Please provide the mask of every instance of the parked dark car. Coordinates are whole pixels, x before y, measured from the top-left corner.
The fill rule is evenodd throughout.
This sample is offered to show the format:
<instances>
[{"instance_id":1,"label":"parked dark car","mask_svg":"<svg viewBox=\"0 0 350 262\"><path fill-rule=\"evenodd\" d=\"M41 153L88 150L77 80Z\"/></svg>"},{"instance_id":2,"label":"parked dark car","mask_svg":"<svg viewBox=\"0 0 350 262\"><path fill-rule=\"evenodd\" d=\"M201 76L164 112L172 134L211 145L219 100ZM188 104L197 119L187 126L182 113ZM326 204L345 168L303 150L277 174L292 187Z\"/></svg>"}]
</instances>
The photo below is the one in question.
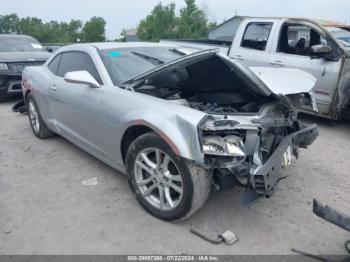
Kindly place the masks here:
<instances>
[{"instance_id":1,"label":"parked dark car","mask_svg":"<svg viewBox=\"0 0 350 262\"><path fill-rule=\"evenodd\" d=\"M21 77L23 69L27 66L32 66L41 65L49 58L50 54L35 38L25 35L16 35L0 34L0 102L3 102L16 95L21 95Z\"/></svg>"}]
</instances>

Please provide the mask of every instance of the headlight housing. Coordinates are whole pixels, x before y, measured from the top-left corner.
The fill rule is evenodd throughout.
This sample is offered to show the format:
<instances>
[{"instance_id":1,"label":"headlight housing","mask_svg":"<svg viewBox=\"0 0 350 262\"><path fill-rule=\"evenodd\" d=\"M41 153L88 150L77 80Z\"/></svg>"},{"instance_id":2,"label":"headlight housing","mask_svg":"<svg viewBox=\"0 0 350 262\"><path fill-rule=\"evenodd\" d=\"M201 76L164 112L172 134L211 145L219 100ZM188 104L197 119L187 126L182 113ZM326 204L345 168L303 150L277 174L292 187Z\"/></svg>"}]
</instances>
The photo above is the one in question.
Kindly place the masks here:
<instances>
[{"instance_id":1,"label":"headlight housing","mask_svg":"<svg viewBox=\"0 0 350 262\"><path fill-rule=\"evenodd\" d=\"M245 156L243 140L238 136L234 135L230 135L222 137L220 136L215 135L212 135L208 136L204 136L203 141L203 151L205 154L221 156L239 157L244 158Z\"/></svg>"},{"instance_id":2,"label":"headlight housing","mask_svg":"<svg viewBox=\"0 0 350 262\"><path fill-rule=\"evenodd\" d=\"M8 70L8 67L6 63L0 63L0 70Z\"/></svg>"}]
</instances>

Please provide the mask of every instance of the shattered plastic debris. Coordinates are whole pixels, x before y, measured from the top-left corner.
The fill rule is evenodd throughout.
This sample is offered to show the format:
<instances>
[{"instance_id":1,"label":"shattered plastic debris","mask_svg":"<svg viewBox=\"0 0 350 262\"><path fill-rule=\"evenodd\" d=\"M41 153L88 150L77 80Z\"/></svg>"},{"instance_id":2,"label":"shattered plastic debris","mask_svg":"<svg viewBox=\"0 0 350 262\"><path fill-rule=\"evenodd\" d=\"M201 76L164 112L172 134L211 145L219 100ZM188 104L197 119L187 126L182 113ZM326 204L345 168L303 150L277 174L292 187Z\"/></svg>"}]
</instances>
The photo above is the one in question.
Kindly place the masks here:
<instances>
[{"instance_id":1,"label":"shattered plastic debris","mask_svg":"<svg viewBox=\"0 0 350 262\"><path fill-rule=\"evenodd\" d=\"M219 244L223 242L224 242L228 245L232 245L233 244L239 240L237 236L232 232L229 230L226 231L219 235L217 235L214 237L213 238L211 233L209 236L209 234L202 232L192 226L190 230L190 232L207 241L213 244Z\"/></svg>"},{"instance_id":2,"label":"shattered plastic debris","mask_svg":"<svg viewBox=\"0 0 350 262\"><path fill-rule=\"evenodd\" d=\"M97 184L97 178L95 177L93 178L87 179L82 181L82 184L86 186L90 186L90 187L98 185Z\"/></svg>"},{"instance_id":3,"label":"shattered plastic debris","mask_svg":"<svg viewBox=\"0 0 350 262\"><path fill-rule=\"evenodd\" d=\"M232 232L229 230L226 231L220 235L219 235L224 241L227 245L231 245L238 241L239 240L237 236Z\"/></svg>"}]
</instances>

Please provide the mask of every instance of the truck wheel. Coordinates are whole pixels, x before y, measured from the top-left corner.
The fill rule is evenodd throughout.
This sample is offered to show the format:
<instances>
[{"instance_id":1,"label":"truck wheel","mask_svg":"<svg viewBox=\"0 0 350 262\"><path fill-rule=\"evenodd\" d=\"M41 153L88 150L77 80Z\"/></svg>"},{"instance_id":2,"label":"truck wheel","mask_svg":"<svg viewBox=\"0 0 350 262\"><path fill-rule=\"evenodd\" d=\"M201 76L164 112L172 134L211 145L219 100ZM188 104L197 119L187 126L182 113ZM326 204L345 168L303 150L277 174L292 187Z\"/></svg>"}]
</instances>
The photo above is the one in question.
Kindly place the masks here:
<instances>
[{"instance_id":1,"label":"truck wheel","mask_svg":"<svg viewBox=\"0 0 350 262\"><path fill-rule=\"evenodd\" d=\"M54 135L54 133L48 129L48 128L42 119L41 115L40 114L39 108L37 104L30 93L27 96L26 100L27 110L29 118L29 120L32 130L35 135L36 136L41 139Z\"/></svg>"},{"instance_id":2,"label":"truck wheel","mask_svg":"<svg viewBox=\"0 0 350 262\"><path fill-rule=\"evenodd\" d=\"M126 157L126 164L130 187L142 207L151 214L163 220L181 220L187 218L201 208L209 196L211 185L211 177L205 169L190 163L182 158L176 155L165 141L155 133L149 132L137 138L129 147Z\"/></svg>"}]
</instances>

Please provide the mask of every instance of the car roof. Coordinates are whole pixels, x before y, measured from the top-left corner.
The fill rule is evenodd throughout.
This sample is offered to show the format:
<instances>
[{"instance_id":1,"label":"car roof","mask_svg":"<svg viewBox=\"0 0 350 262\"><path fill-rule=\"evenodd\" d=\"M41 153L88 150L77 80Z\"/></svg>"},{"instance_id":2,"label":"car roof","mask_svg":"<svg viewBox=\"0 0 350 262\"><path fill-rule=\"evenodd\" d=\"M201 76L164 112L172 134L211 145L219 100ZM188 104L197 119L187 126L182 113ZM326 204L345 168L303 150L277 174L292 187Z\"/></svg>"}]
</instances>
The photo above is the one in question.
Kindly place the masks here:
<instances>
[{"instance_id":1,"label":"car roof","mask_svg":"<svg viewBox=\"0 0 350 262\"><path fill-rule=\"evenodd\" d=\"M34 37L30 36L21 34L0 34L0 38L6 38L4 37L9 38L9 37L12 38L28 38L32 39Z\"/></svg>"},{"instance_id":2,"label":"car roof","mask_svg":"<svg viewBox=\"0 0 350 262\"><path fill-rule=\"evenodd\" d=\"M100 50L112 49L125 48L144 47L170 47L174 45L167 44L148 42L100 42L98 43L89 43L77 44L66 46L67 47L71 47L75 46L76 47L81 46L85 46L94 47Z\"/></svg>"}]
</instances>

